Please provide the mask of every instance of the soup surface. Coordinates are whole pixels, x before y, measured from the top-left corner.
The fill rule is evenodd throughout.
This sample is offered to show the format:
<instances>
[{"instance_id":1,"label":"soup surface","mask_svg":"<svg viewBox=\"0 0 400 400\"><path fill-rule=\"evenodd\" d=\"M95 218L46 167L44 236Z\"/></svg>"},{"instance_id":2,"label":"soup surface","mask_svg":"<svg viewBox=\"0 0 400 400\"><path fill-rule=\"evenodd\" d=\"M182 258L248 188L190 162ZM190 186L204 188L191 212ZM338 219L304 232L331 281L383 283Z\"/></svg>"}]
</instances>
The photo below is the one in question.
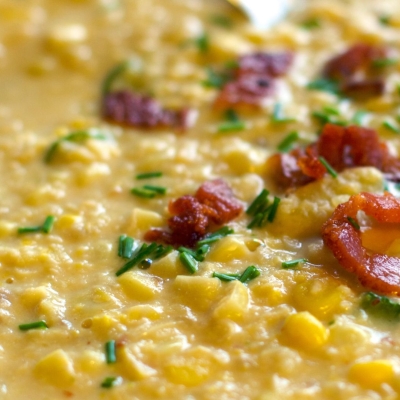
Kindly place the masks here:
<instances>
[{"instance_id":1,"label":"soup surface","mask_svg":"<svg viewBox=\"0 0 400 400\"><path fill-rule=\"evenodd\" d=\"M244 399L398 399L400 390L400 312L395 289L387 290L374 276L359 280L338 245L326 223L338 205L363 191L380 196L387 190L397 195L397 160L400 150L399 96L400 78L400 3L396 0L318 0L301 2L283 21L267 31L258 31L222 2L201 0L0 0L0 174L0 398L5 399ZM346 219L338 229L351 233L363 246L362 270L377 267L369 262L373 254L380 254L392 263L388 280L395 281L400 263L400 221L391 218L380 221L362 212ZM354 142L343 144L345 167L337 168L314 154L311 176L300 172L295 152L322 140L330 129L336 136L358 134L363 138L356 146L361 162L348 162ZM365 162L364 152L386 148L370 158L389 162ZM351 63L342 58L334 65L328 61L350 50ZM377 132L379 144L364 139ZM184 195L184 205L174 203Z\"/></svg>"}]
</instances>

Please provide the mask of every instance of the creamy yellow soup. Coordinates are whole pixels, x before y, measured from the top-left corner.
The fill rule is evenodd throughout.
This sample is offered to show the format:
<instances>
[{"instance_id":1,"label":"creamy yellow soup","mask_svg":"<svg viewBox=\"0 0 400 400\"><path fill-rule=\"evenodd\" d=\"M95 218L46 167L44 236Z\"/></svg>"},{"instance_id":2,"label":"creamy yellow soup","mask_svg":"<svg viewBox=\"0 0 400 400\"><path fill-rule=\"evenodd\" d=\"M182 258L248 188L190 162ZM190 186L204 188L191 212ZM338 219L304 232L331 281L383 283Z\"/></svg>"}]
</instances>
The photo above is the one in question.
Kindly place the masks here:
<instances>
[{"instance_id":1,"label":"creamy yellow soup","mask_svg":"<svg viewBox=\"0 0 400 400\"><path fill-rule=\"evenodd\" d=\"M395 62L386 73L387 93L359 104L324 91L307 89L307 84L317 78L326 60L358 42L391 46L395 59L400 48L400 3L396 0L317 0L300 2L284 21L265 31L257 30L240 15L218 1L192 0L0 0L0 272L0 399L9 399L259 399L397 399L400 388L400 330L398 321L370 314L361 307L361 296L369 290L342 268L322 241L320 229L338 205L359 192L383 193L385 183L381 172L372 167L354 168L316 181L287 194L274 188L267 178L266 161L290 132L298 132L297 146L304 146L316 140L322 124L311 113L332 108L341 120L353 121L358 111L364 111L362 125L376 129L395 155L400 151L398 131L400 67ZM184 265L176 248L144 269L137 266L116 277L116 273L128 260L118 256L120 236L125 234L141 246L148 229L167 226L169 202L186 194L193 195L202 183L219 177L225 180L246 209L265 186L281 199L275 218L263 227L248 229L251 218L245 212L227 224L234 232L216 241L193 275ZM219 89L207 86L207 67L219 66L255 51L293 51L294 63L261 107L238 112L244 124L240 130L221 132L219 128L225 117L213 105ZM153 130L117 126L103 121L100 110L102 80L111 69L129 59L137 66L129 77L131 86L154 97L166 108L190 107L198 113L194 125L182 133L169 127ZM212 273L240 274L249 266L255 266L261 274L248 282L219 280ZM152 184L167 189L151 198L136 197L130 189ZM400 257L400 248L394 232L383 250ZM272 115L277 104L282 106L287 122L276 122ZM381 236L370 232L367 236L371 247ZM81 140L67 140L69 134L85 132ZM137 179L137 174L160 172L159 176ZM200 43L207 37L206 50Z\"/></svg>"}]
</instances>

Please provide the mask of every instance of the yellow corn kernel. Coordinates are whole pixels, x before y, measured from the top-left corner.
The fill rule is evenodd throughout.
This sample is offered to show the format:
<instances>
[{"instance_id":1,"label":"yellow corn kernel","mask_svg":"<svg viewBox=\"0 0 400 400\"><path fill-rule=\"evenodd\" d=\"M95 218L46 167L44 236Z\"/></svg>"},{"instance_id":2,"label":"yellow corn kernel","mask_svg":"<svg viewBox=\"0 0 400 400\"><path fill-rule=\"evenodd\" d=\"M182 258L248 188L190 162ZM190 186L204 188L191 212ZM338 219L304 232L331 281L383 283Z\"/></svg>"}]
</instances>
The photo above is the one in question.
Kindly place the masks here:
<instances>
[{"instance_id":1,"label":"yellow corn kernel","mask_svg":"<svg viewBox=\"0 0 400 400\"><path fill-rule=\"evenodd\" d=\"M159 319L162 313L162 309L159 307L154 307L150 305L144 304L143 305L139 305L135 306L132 307L127 310L125 315L123 316L125 321L127 320L130 321L138 320L142 318L147 318L151 320L155 320Z\"/></svg>"},{"instance_id":2,"label":"yellow corn kernel","mask_svg":"<svg viewBox=\"0 0 400 400\"><path fill-rule=\"evenodd\" d=\"M101 371L102 368L104 368L105 358L104 354L97 351L89 350L85 350L81 355L78 361L77 369L78 369L85 373L95 373Z\"/></svg>"},{"instance_id":3,"label":"yellow corn kernel","mask_svg":"<svg viewBox=\"0 0 400 400\"><path fill-rule=\"evenodd\" d=\"M178 254L175 250L168 254L168 255L157 260L152 264L151 271L153 275L159 276L163 278L173 278L181 274L187 273L187 271L180 261L178 259Z\"/></svg>"},{"instance_id":4,"label":"yellow corn kernel","mask_svg":"<svg viewBox=\"0 0 400 400\"><path fill-rule=\"evenodd\" d=\"M187 305L193 309L201 311L206 311L212 304L215 301L221 290L221 281L218 279L208 277L196 276L188 276L180 275L174 280L173 286L182 296L182 301Z\"/></svg>"},{"instance_id":5,"label":"yellow corn kernel","mask_svg":"<svg viewBox=\"0 0 400 400\"><path fill-rule=\"evenodd\" d=\"M117 357L118 359L118 366L121 374L131 380L139 380L147 378L156 374L157 372L152 368L145 364L141 361L125 347L118 349Z\"/></svg>"},{"instance_id":6,"label":"yellow corn kernel","mask_svg":"<svg viewBox=\"0 0 400 400\"><path fill-rule=\"evenodd\" d=\"M159 227L164 224L164 220L161 215L155 212L139 208L134 208L131 214L127 228L127 234L136 237L153 227Z\"/></svg>"},{"instance_id":7,"label":"yellow corn kernel","mask_svg":"<svg viewBox=\"0 0 400 400\"><path fill-rule=\"evenodd\" d=\"M113 329L115 329L118 325L118 321L110 316L105 314L101 314L103 315L97 315L92 318L92 322L91 329L96 333L101 336L107 336L108 332L109 332Z\"/></svg>"},{"instance_id":8,"label":"yellow corn kernel","mask_svg":"<svg viewBox=\"0 0 400 400\"><path fill-rule=\"evenodd\" d=\"M215 33L215 39L210 44L210 49L211 57L216 60L225 60L230 58L239 54L246 53L250 51L252 47L248 42L231 33L222 32L220 33Z\"/></svg>"},{"instance_id":9,"label":"yellow corn kernel","mask_svg":"<svg viewBox=\"0 0 400 400\"><path fill-rule=\"evenodd\" d=\"M128 271L119 277L118 281L127 296L133 299L140 301L145 301L153 299L162 289L162 285L163 281L160 278L143 273L135 271Z\"/></svg>"},{"instance_id":10,"label":"yellow corn kernel","mask_svg":"<svg viewBox=\"0 0 400 400\"><path fill-rule=\"evenodd\" d=\"M255 161L257 161L252 158L252 154L251 150L244 148L231 148L222 155L223 161L227 163L232 172L239 174L243 174L248 173L257 172L257 165Z\"/></svg>"},{"instance_id":11,"label":"yellow corn kernel","mask_svg":"<svg viewBox=\"0 0 400 400\"><path fill-rule=\"evenodd\" d=\"M81 43L86 40L87 34L86 28L82 25L76 24L71 24L67 25L57 25L53 27L50 31L47 36L47 42L50 48L55 51L61 51L67 46L75 45L76 44Z\"/></svg>"},{"instance_id":12,"label":"yellow corn kernel","mask_svg":"<svg viewBox=\"0 0 400 400\"><path fill-rule=\"evenodd\" d=\"M249 251L245 244L240 240L234 237L228 236L218 241L212 248L210 252L207 257L208 260L212 262L228 262L233 260L244 259L248 258Z\"/></svg>"},{"instance_id":13,"label":"yellow corn kernel","mask_svg":"<svg viewBox=\"0 0 400 400\"><path fill-rule=\"evenodd\" d=\"M328 331L320 321L308 312L306 311L293 314L288 316L282 329L283 339L292 345L297 346L303 349L309 350L317 348L325 344L328 339Z\"/></svg>"},{"instance_id":14,"label":"yellow corn kernel","mask_svg":"<svg viewBox=\"0 0 400 400\"><path fill-rule=\"evenodd\" d=\"M48 383L60 387L65 387L69 386L74 382L75 378L75 373L73 363L71 359L62 349L57 349L59 350L54 351L43 358L35 365L34 370L35 375L40 378L44 380Z\"/></svg>"},{"instance_id":15,"label":"yellow corn kernel","mask_svg":"<svg viewBox=\"0 0 400 400\"><path fill-rule=\"evenodd\" d=\"M230 291L218 304L215 309L213 314L215 318L227 318L237 322L237 321L241 321L248 310L249 303L249 299L248 288L239 281L234 281L227 283L230 287Z\"/></svg>"},{"instance_id":16,"label":"yellow corn kernel","mask_svg":"<svg viewBox=\"0 0 400 400\"><path fill-rule=\"evenodd\" d=\"M378 389L380 385L386 383L390 384L394 379L395 376L394 367L391 361L387 360L372 360L374 361L357 362L353 364L350 368L349 373L349 378L353 381L358 383L364 387L374 389Z\"/></svg>"},{"instance_id":17,"label":"yellow corn kernel","mask_svg":"<svg viewBox=\"0 0 400 400\"><path fill-rule=\"evenodd\" d=\"M251 288L252 293L259 298L265 299L268 305L275 306L284 303L288 297L287 289L282 285L274 285L275 282L269 283L271 282L261 282L261 283L253 285Z\"/></svg>"},{"instance_id":18,"label":"yellow corn kernel","mask_svg":"<svg viewBox=\"0 0 400 400\"><path fill-rule=\"evenodd\" d=\"M384 97L380 97L373 99L368 100L365 104L365 108L370 111L377 112L389 112L392 108L392 101L390 97L386 97L382 96Z\"/></svg>"},{"instance_id":19,"label":"yellow corn kernel","mask_svg":"<svg viewBox=\"0 0 400 400\"><path fill-rule=\"evenodd\" d=\"M31 288L27 288L21 295L21 303L25 306L32 309L37 306L40 302L48 297L48 289L44 286L38 286L40 287Z\"/></svg>"},{"instance_id":20,"label":"yellow corn kernel","mask_svg":"<svg viewBox=\"0 0 400 400\"><path fill-rule=\"evenodd\" d=\"M319 319L330 320L332 319L334 315L342 311L342 303L346 298L346 294L340 287L336 281L332 279L318 279L316 280L308 280L296 285L293 290L293 299L294 303L298 309L309 312Z\"/></svg>"},{"instance_id":21,"label":"yellow corn kernel","mask_svg":"<svg viewBox=\"0 0 400 400\"><path fill-rule=\"evenodd\" d=\"M210 355L201 350L201 348L194 348L194 349L182 354L178 354L172 357L165 367L165 374L168 380L176 384L181 384L187 386L193 386L198 385L205 381L210 376L213 371L213 367L214 361Z\"/></svg>"},{"instance_id":22,"label":"yellow corn kernel","mask_svg":"<svg viewBox=\"0 0 400 400\"><path fill-rule=\"evenodd\" d=\"M94 162L82 170L81 169L77 175L77 183L80 185L87 185L93 182L99 178L110 175L110 168L108 164L101 162Z\"/></svg>"},{"instance_id":23,"label":"yellow corn kernel","mask_svg":"<svg viewBox=\"0 0 400 400\"><path fill-rule=\"evenodd\" d=\"M17 230L17 225L14 223L4 221L0 221L0 237L4 237L9 235L11 234L15 234L16 228Z\"/></svg>"},{"instance_id":24,"label":"yellow corn kernel","mask_svg":"<svg viewBox=\"0 0 400 400\"><path fill-rule=\"evenodd\" d=\"M113 298L111 294L107 292L104 288L98 287L94 289L92 293L92 300L96 303L106 303L112 301Z\"/></svg>"},{"instance_id":25,"label":"yellow corn kernel","mask_svg":"<svg viewBox=\"0 0 400 400\"><path fill-rule=\"evenodd\" d=\"M57 229L68 231L66 230L79 230L83 229L83 219L82 217L78 215L69 214L65 214L61 216L60 216L56 222L55 225Z\"/></svg>"}]
</instances>

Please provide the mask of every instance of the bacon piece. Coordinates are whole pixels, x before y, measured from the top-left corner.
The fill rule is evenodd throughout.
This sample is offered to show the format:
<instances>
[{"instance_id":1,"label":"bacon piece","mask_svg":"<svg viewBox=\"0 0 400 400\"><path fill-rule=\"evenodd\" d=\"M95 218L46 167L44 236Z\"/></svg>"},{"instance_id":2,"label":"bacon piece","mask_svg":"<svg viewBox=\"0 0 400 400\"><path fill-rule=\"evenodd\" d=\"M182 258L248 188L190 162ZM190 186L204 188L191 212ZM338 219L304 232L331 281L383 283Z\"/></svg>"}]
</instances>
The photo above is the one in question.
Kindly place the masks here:
<instances>
[{"instance_id":1,"label":"bacon piece","mask_svg":"<svg viewBox=\"0 0 400 400\"><path fill-rule=\"evenodd\" d=\"M301 186L324 176L326 169L319 160L319 156L324 157L333 168L339 172L348 168L364 166L373 166L382 171L387 179L391 181L400 182L400 159L391 155L385 143L379 141L378 134L374 130L358 126L343 127L331 124L326 124L318 141L310 145L304 150L295 149L288 154L276 154L267 161L267 165L275 182L284 189Z\"/></svg>"},{"instance_id":2,"label":"bacon piece","mask_svg":"<svg viewBox=\"0 0 400 400\"><path fill-rule=\"evenodd\" d=\"M376 67L374 62L380 59L385 59L388 55L388 51L385 47L379 46L373 46L361 43L354 45L344 52L336 56L327 62L323 70L323 76L336 81L340 84L340 91L347 96L360 99L364 99L374 97L383 94L385 90L385 86L382 74L383 72L382 68Z\"/></svg>"},{"instance_id":3,"label":"bacon piece","mask_svg":"<svg viewBox=\"0 0 400 400\"><path fill-rule=\"evenodd\" d=\"M164 109L158 101L150 97L135 94L126 90L108 93L103 98L102 112L105 119L117 124L144 128L173 127L181 129L187 128L191 123L191 115L189 109L177 110L179 111Z\"/></svg>"},{"instance_id":4,"label":"bacon piece","mask_svg":"<svg viewBox=\"0 0 400 400\"><path fill-rule=\"evenodd\" d=\"M356 219L358 211L362 211L379 222L400 224L400 200L396 199L392 194L388 193L381 195L366 193L361 193L350 197L349 201L338 206L331 217L322 227L322 235L324 242L330 249L342 267L351 272L356 274L361 284L369 289L374 290L387 294L400 294L400 258L370 252L362 246L361 233L350 223L349 218Z\"/></svg>"},{"instance_id":5,"label":"bacon piece","mask_svg":"<svg viewBox=\"0 0 400 400\"><path fill-rule=\"evenodd\" d=\"M201 239L205 236L208 231L216 225L222 225L237 217L242 212L242 204L235 198L231 189L221 178L215 180L206 182L199 188L194 196L190 195L183 196L174 201L169 204L169 210L172 215L168 220L169 231L158 229L152 229L145 234L144 240L162 242L176 246L184 246L193 247Z\"/></svg>"},{"instance_id":6,"label":"bacon piece","mask_svg":"<svg viewBox=\"0 0 400 400\"><path fill-rule=\"evenodd\" d=\"M245 105L258 106L264 98L270 95L274 92L276 78L286 74L293 60L293 54L288 52L280 53L256 53L243 56L239 58L238 65L232 72L232 80L225 84L215 102L216 106L222 108L226 108L230 106L241 106Z\"/></svg>"}]
</instances>

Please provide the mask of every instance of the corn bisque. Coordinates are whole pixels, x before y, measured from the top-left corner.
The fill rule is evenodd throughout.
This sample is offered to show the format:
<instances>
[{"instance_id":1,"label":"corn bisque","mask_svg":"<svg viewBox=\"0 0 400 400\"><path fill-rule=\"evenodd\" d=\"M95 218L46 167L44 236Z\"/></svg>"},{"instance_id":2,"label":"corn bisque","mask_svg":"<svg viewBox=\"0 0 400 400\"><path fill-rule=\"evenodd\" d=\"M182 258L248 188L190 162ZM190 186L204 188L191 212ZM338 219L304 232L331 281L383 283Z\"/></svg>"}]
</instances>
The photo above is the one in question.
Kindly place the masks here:
<instances>
[{"instance_id":1,"label":"corn bisque","mask_svg":"<svg viewBox=\"0 0 400 400\"><path fill-rule=\"evenodd\" d=\"M400 5L397 0L307 0L284 21L268 31L257 31L221 3L196 0L25 0L0 1L0 170L2 175L0 217L0 399L216 399L297 399L397 399L400 391L399 322L369 315L359 304L365 291L354 276L344 271L321 241L320 228L338 205L360 191L382 193L385 185L381 172L371 167L355 168L340 173L336 179L328 175L287 195L273 190L266 178L266 160L290 132L298 132L297 145L304 146L315 140L322 125L311 113L335 109L341 120L353 121L358 111L365 111L362 123L377 130L396 155L400 148L398 114L399 66L394 64L387 72L387 94L360 104L323 91L307 90L307 84L318 76L326 60L355 43L385 44L400 51ZM118 256L118 238L125 234L140 245L148 228L166 226L168 201L193 192L205 181L223 177L246 208L265 186L281 199L275 219L263 227L247 228L251 219L245 212L228 224L235 232L215 242L191 276L176 249L156 260L147 269L133 268L118 277L114 274L127 262ZM260 109L238 112L244 123L239 131L221 131L224 115L212 107L218 89L205 85L208 66L224 65L246 52L291 50L296 56L288 74L279 80L277 89ZM197 123L183 134L168 128L153 131L109 125L101 119L99 109L101 82L111 68L129 58L142 67L129 77L129 85L155 97L167 108L193 107L198 113ZM367 246L399 256L397 228L381 242L382 233L372 230L365 238ZM213 273L240 274L249 266L256 266L261 274L245 284L235 278L228 282L213 277ZM148 198L134 196L130 189L150 184L165 188L167 193ZM272 119L275 104L282 104L285 116L295 118L279 123ZM162 175L138 181L137 174L159 171ZM78 141L64 139L73 132L85 132ZM37 227L36 232L18 233L18 228ZM47 216L54 216L48 231L45 227Z\"/></svg>"}]
</instances>

